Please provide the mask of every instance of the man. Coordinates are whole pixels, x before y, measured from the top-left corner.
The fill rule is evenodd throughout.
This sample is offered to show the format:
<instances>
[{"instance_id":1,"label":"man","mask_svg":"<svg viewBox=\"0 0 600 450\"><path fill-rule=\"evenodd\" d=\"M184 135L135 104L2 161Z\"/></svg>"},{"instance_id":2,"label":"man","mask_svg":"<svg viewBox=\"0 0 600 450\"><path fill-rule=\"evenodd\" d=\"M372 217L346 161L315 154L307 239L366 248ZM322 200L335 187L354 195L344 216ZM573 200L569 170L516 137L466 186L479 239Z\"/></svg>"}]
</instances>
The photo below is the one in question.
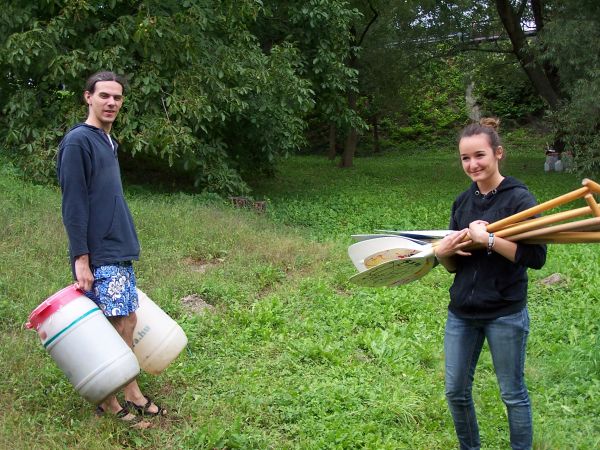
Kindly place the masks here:
<instances>
[{"instance_id":1,"label":"man","mask_svg":"<svg viewBox=\"0 0 600 450\"><path fill-rule=\"evenodd\" d=\"M138 301L132 260L138 260L140 248L132 217L124 197L117 154L118 144L110 135L111 128L123 103L125 83L123 78L113 72L98 72L87 80L84 95L88 108L88 116L85 122L76 125L68 132L60 143L57 164L57 173L62 192L62 216L68 237L71 266L78 287L97 304L128 345L132 347ZM115 395L104 400L97 410L98 415L108 412L125 421L135 421L136 417L133 411L149 416L163 415L167 412L143 395L136 380L124 387L125 406L121 406Z\"/></svg>"}]
</instances>

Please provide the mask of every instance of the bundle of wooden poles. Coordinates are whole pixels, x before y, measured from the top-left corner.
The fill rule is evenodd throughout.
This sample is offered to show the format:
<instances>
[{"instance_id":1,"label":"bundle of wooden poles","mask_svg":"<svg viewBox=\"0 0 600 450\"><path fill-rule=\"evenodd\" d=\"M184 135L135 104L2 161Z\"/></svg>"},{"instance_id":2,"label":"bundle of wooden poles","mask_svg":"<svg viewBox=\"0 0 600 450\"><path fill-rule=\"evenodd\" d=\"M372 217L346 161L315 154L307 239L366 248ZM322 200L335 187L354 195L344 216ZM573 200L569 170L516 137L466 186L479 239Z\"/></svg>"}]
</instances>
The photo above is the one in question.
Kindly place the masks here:
<instances>
[{"instance_id":1,"label":"bundle of wooden poles","mask_svg":"<svg viewBox=\"0 0 600 450\"><path fill-rule=\"evenodd\" d=\"M499 237L517 242L555 244L595 243L600 241L600 207L593 194L600 194L600 184L588 179L584 179L580 188L488 225L487 231ZM444 230L434 230L431 238L426 240L432 244L409 238L412 232L392 232L380 235L357 235L361 241L349 247L349 256L360 273L353 276L351 281L364 286L388 286L402 284L418 279L430 270L435 264L435 248L444 234ZM535 217L552 209L581 198L585 200L586 206L559 212L539 217Z\"/></svg>"},{"instance_id":2,"label":"bundle of wooden poles","mask_svg":"<svg viewBox=\"0 0 600 450\"><path fill-rule=\"evenodd\" d=\"M589 243L600 242L600 207L594 197L593 193L600 193L600 184L585 178L582 182L583 187L555 198L491 224L486 227L488 232L493 233L497 236L513 241L523 241L529 243ZM560 212L536 218L531 217L556 207L583 197L587 206ZM592 216L584 219L571 221L570 220L585 216Z\"/></svg>"}]
</instances>

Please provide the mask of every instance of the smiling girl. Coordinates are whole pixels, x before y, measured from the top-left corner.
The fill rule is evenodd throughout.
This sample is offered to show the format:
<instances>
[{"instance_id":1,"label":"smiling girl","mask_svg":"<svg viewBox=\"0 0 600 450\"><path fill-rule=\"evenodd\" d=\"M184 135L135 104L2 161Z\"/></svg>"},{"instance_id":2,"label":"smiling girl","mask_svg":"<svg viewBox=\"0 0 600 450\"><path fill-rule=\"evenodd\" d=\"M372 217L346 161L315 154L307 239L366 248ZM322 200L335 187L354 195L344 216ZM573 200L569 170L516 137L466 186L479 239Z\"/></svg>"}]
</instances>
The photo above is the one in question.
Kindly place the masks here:
<instances>
[{"instance_id":1,"label":"smiling girl","mask_svg":"<svg viewBox=\"0 0 600 450\"><path fill-rule=\"evenodd\" d=\"M510 242L486 231L486 225L534 206L536 201L525 185L514 178L500 174L500 161L506 156L497 131L499 123L497 119L486 118L465 128L459 138L459 154L464 172L473 182L469 188L457 197L452 206L450 228L456 231L444 238L436 249L436 257L447 270L456 274L450 290L450 301L444 339L446 396L461 449L480 449L479 432L472 395L472 386L476 367L485 339L488 342L502 398L507 410L510 433L510 441L512 449L531 449L533 433L531 407L524 376L526 345L529 328L527 301L527 268L539 269L545 264L546 246ZM464 247L476 243L477 249L467 252Z\"/></svg>"}]
</instances>

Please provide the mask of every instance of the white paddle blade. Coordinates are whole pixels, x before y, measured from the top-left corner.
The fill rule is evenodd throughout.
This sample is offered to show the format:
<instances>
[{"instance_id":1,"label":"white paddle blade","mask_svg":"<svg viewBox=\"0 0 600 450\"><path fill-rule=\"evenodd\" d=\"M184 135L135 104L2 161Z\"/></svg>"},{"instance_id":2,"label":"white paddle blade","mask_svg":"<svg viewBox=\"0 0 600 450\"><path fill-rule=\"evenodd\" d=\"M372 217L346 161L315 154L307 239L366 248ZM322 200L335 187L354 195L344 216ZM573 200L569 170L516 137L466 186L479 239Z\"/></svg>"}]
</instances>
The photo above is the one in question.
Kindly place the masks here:
<instances>
[{"instance_id":1,"label":"white paddle blade","mask_svg":"<svg viewBox=\"0 0 600 450\"><path fill-rule=\"evenodd\" d=\"M389 261L404 259L416 255L421 252L419 250L403 248L394 248L378 252L364 259L363 263L367 270L378 265L385 263Z\"/></svg>"},{"instance_id":2,"label":"white paddle blade","mask_svg":"<svg viewBox=\"0 0 600 450\"><path fill-rule=\"evenodd\" d=\"M412 230L414 231L406 230L400 230L396 231L392 230L376 230L377 233L384 233L388 235L393 235L425 241L430 242L440 240L449 234L453 232L453 230Z\"/></svg>"},{"instance_id":3,"label":"white paddle blade","mask_svg":"<svg viewBox=\"0 0 600 450\"><path fill-rule=\"evenodd\" d=\"M364 260L378 253L393 249L406 249L408 255L425 250L427 247L420 244L410 239L407 239L397 236L391 237L383 237L361 241L351 245L348 249L348 254L354 265L360 272L367 270Z\"/></svg>"},{"instance_id":4,"label":"white paddle blade","mask_svg":"<svg viewBox=\"0 0 600 450\"><path fill-rule=\"evenodd\" d=\"M367 240L371 239L375 239L385 237L394 237L397 235L387 234L353 234L355 235L351 235L351 237L354 241L358 242Z\"/></svg>"},{"instance_id":5,"label":"white paddle blade","mask_svg":"<svg viewBox=\"0 0 600 450\"><path fill-rule=\"evenodd\" d=\"M422 277L426 274L436 265L436 260L431 251L426 251L416 255L402 259L391 260L375 266L369 269L359 273L350 278L350 281L360 286L367 287L372 287L395 286L409 283Z\"/></svg>"}]
</instances>

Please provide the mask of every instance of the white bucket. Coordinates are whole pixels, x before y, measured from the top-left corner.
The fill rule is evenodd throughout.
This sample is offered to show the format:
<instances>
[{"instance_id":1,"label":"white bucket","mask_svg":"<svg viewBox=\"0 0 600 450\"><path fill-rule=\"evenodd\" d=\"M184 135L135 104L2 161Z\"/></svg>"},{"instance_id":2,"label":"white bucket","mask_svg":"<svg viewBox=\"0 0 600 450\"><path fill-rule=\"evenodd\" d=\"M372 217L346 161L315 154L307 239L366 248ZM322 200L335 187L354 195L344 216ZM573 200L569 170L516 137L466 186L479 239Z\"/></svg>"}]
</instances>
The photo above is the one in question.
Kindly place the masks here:
<instances>
[{"instance_id":1,"label":"white bucket","mask_svg":"<svg viewBox=\"0 0 600 450\"><path fill-rule=\"evenodd\" d=\"M560 159L556 161L554 165L554 170L557 172L562 172L564 169L563 163Z\"/></svg>"},{"instance_id":2,"label":"white bucket","mask_svg":"<svg viewBox=\"0 0 600 450\"><path fill-rule=\"evenodd\" d=\"M140 368L135 356L129 347L106 318L96 304L71 284L40 304L30 315L26 326L37 331L42 344L81 396L94 404L98 404L134 379L139 374Z\"/></svg>"},{"instance_id":3,"label":"white bucket","mask_svg":"<svg viewBox=\"0 0 600 450\"><path fill-rule=\"evenodd\" d=\"M554 155L547 155L546 158L545 162L544 167L545 172L555 171L555 165L558 160L558 157Z\"/></svg>"},{"instance_id":4,"label":"white bucket","mask_svg":"<svg viewBox=\"0 0 600 450\"><path fill-rule=\"evenodd\" d=\"M138 289L139 307L136 311L137 321L133 336L133 350L142 369L147 372L156 375L163 371L179 354L187 344L187 338L182 328L144 293Z\"/></svg>"}]
</instances>

